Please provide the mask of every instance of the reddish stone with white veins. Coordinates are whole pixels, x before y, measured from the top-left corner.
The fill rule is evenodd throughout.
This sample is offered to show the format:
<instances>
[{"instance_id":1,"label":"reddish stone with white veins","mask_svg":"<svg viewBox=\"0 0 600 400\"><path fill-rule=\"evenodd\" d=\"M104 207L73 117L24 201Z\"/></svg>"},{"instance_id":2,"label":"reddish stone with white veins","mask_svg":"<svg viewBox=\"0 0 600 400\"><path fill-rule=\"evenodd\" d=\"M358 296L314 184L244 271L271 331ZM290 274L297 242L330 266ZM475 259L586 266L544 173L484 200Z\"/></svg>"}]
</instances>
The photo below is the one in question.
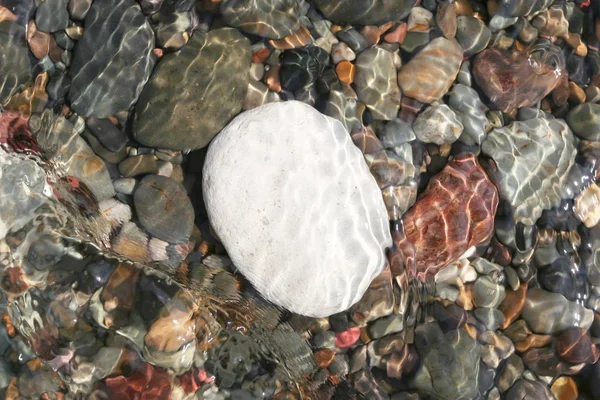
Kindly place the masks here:
<instances>
[{"instance_id":1,"label":"reddish stone with white veins","mask_svg":"<svg viewBox=\"0 0 600 400\"><path fill-rule=\"evenodd\" d=\"M431 179L425 191L403 218L405 238L410 245L398 244L406 259L415 265L406 265L409 271L413 270L419 279L424 280L428 273L434 274L449 263L455 261L471 247L487 240L493 233L494 217L498 203L498 191L477 161L475 154L463 153L454 158L443 170Z\"/></svg>"}]
</instances>

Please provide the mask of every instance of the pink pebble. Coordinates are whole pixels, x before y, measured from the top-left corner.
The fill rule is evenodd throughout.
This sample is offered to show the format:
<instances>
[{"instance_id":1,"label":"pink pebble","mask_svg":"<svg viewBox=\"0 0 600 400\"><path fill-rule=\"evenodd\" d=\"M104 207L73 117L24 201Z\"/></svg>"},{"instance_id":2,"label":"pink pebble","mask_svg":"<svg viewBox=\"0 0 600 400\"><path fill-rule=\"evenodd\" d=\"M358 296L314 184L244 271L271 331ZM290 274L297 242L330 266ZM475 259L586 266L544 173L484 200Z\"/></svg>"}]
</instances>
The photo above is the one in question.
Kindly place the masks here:
<instances>
[{"instance_id":1,"label":"pink pebble","mask_svg":"<svg viewBox=\"0 0 600 400\"><path fill-rule=\"evenodd\" d=\"M350 328L343 332L337 333L335 336L335 345L339 348L347 348L351 346L359 340L360 334L360 328L356 327L354 328Z\"/></svg>"}]
</instances>

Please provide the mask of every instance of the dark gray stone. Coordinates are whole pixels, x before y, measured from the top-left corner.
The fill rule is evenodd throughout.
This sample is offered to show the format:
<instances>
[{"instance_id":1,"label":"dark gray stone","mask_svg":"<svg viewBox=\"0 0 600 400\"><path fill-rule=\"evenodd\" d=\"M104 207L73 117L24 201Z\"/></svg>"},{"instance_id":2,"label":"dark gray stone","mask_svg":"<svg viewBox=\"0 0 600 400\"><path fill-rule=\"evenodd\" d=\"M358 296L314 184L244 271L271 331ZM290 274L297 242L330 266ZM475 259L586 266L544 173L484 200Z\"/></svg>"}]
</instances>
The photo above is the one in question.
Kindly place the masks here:
<instances>
[{"instance_id":1,"label":"dark gray stone","mask_svg":"<svg viewBox=\"0 0 600 400\"><path fill-rule=\"evenodd\" d=\"M72 79L69 97L73 110L86 117L91 116L105 118L127 109L136 101L151 73L154 63L152 51L154 47L154 34L139 6L134 0L106 0L94 2L85 20L85 30L83 36L76 45L70 72Z\"/></svg>"},{"instance_id":2,"label":"dark gray stone","mask_svg":"<svg viewBox=\"0 0 600 400\"><path fill-rule=\"evenodd\" d=\"M86 120L86 124L91 133L95 136L104 147L110 151L115 152L121 151L125 146L127 142L127 139L123 132L108 119L101 119L99 118L91 117Z\"/></svg>"},{"instance_id":3,"label":"dark gray stone","mask_svg":"<svg viewBox=\"0 0 600 400\"><path fill-rule=\"evenodd\" d=\"M219 131L235 116L241 111L248 86L248 80L251 63L251 51L249 41L236 30L228 27L211 31L207 34L195 33L184 48L176 53L165 55L158 65L153 76L144 89L137 104L133 130L134 138L144 145L175 150L196 149L206 146Z\"/></svg>"},{"instance_id":4,"label":"dark gray stone","mask_svg":"<svg viewBox=\"0 0 600 400\"><path fill-rule=\"evenodd\" d=\"M188 239L192 232L194 221L194 210L183 186L172 179L156 175L148 175L142 179L134 194L134 204L138 219L143 227L154 237L172 243L182 242Z\"/></svg>"},{"instance_id":5,"label":"dark gray stone","mask_svg":"<svg viewBox=\"0 0 600 400\"><path fill-rule=\"evenodd\" d=\"M69 14L67 8L69 0L43 0L37 8L35 20L38 30L51 33L67 28L69 21Z\"/></svg>"},{"instance_id":6,"label":"dark gray stone","mask_svg":"<svg viewBox=\"0 0 600 400\"><path fill-rule=\"evenodd\" d=\"M460 16L457 18L458 28L455 38L463 48L465 56L470 56L478 53L486 48L491 38L491 31L482 20L472 16Z\"/></svg>"},{"instance_id":7,"label":"dark gray stone","mask_svg":"<svg viewBox=\"0 0 600 400\"><path fill-rule=\"evenodd\" d=\"M87 14L91 7L93 0L70 0L68 7L68 10L73 20L80 21L84 20Z\"/></svg>"}]
</instances>

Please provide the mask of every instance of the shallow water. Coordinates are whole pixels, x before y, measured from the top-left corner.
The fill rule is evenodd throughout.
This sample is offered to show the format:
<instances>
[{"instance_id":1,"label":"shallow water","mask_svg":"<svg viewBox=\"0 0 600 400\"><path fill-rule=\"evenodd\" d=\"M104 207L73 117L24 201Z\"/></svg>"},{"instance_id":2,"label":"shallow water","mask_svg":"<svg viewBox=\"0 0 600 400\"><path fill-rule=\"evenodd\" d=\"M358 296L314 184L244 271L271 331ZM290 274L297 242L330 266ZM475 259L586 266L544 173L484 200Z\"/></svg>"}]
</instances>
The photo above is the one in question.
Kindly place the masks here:
<instances>
[{"instance_id":1,"label":"shallow water","mask_svg":"<svg viewBox=\"0 0 600 400\"><path fill-rule=\"evenodd\" d=\"M600 399L600 348L600 196L598 162L600 155L600 1L446 1L260 0L0 0L0 396L9 399L501 399ZM360 300L344 311L318 319L297 315L266 301L237 268L210 222L202 179L208 144L234 118L265 103L298 100L339 121L365 159L358 160L388 217L393 245L385 250L386 260ZM329 163L310 166L319 179L328 180ZM305 245L298 254L316 254L310 244L288 238L291 247ZM252 166L253 154L265 149L248 147L241 157ZM310 220L303 221L313 241L326 229L310 231ZM311 143L304 143L302 161L311 160ZM275 156L286 168L287 152ZM255 186L265 179L257 168ZM293 256L280 261L287 268ZM259 243L257 253L270 247Z\"/></svg>"}]
</instances>

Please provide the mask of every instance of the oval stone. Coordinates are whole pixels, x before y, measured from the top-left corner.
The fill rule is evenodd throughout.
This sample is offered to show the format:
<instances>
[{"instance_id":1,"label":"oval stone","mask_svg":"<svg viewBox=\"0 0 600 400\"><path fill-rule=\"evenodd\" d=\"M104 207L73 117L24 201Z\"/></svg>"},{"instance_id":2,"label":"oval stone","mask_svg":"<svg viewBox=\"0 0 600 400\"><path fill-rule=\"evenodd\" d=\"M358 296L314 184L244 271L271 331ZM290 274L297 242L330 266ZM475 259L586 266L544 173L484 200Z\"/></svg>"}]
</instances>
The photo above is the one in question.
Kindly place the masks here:
<instances>
[{"instance_id":1,"label":"oval stone","mask_svg":"<svg viewBox=\"0 0 600 400\"><path fill-rule=\"evenodd\" d=\"M235 29L223 28L204 34L197 32L193 35L186 46L178 52L165 55L158 65L152 77L144 89L137 104L133 129L134 137L141 143L147 146L178 150L202 148L236 115L240 112L247 92L251 61L251 53L250 42Z\"/></svg>"},{"instance_id":2,"label":"oval stone","mask_svg":"<svg viewBox=\"0 0 600 400\"><path fill-rule=\"evenodd\" d=\"M94 2L86 16L84 34L75 47L73 60L69 72L72 79L69 95L71 106L78 114L86 117L90 116L105 118L127 109L135 103L154 66L152 51L154 47L154 34L151 27L138 4L132 0L108 0Z\"/></svg>"},{"instance_id":3,"label":"oval stone","mask_svg":"<svg viewBox=\"0 0 600 400\"><path fill-rule=\"evenodd\" d=\"M146 175L141 181L134 194L135 209L140 223L150 234L159 239L173 243L182 242L188 239L192 233L194 218L194 212L193 207L182 185L169 178L157 175Z\"/></svg>"},{"instance_id":4,"label":"oval stone","mask_svg":"<svg viewBox=\"0 0 600 400\"><path fill-rule=\"evenodd\" d=\"M374 278L382 272L385 264L385 248L391 245L386 209L380 191L361 154L340 122L317 112L314 108L297 101L270 103L244 113L233 120L210 144L203 171L203 191L210 222L236 266L266 299L295 313L315 317L324 317L343 311L359 301Z\"/></svg>"}]
</instances>

